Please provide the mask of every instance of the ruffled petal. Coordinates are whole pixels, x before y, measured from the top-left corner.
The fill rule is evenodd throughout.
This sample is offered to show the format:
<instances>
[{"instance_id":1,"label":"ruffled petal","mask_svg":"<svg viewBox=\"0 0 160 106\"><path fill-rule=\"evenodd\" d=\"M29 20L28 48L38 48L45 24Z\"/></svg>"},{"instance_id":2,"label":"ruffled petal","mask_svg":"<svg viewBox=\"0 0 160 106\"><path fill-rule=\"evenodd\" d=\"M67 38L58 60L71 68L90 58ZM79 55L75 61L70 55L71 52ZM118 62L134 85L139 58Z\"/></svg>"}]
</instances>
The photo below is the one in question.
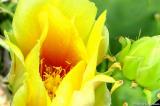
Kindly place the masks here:
<instances>
[{"instance_id":1,"label":"ruffled petal","mask_svg":"<svg viewBox=\"0 0 160 106\"><path fill-rule=\"evenodd\" d=\"M27 91L26 93L27 90L25 86L24 85L20 87L15 94L12 101L12 106L26 106L27 104L26 100L27 102Z\"/></svg>"},{"instance_id":2,"label":"ruffled petal","mask_svg":"<svg viewBox=\"0 0 160 106\"><path fill-rule=\"evenodd\" d=\"M56 97L53 99L52 106L68 106L72 95L74 91L80 89L83 76L83 74L85 70L86 63L83 61L80 62L74 67L73 68L64 78L60 84L59 87L56 92Z\"/></svg>"},{"instance_id":3,"label":"ruffled petal","mask_svg":"<svg viewBox=\"0 0 160 106\"><path fill-rule=\"evenodd\" d=\"M19 0L16 10L13 20L13 31L17 44L20 48L25 56L29 53L29 51L33 48L36 43L37 40L40 36L43 30L40 30L40 25L38 17L39 17L39 14L45 5L46 1L44 0Z\"/></svg>"},{"instance_id":4,"label":"ruffled petal","mask_svg":"<svg viewBox=\"0 0 160 106\"><path fill-rule=\"evenodd\" d=\"M41 22L40 24L38 20L37 21L39 13L41 12L46 5L50 5L53 7L57 7L57 8L63 15L74 23L79 35L83 40L83 41L87 42L89 34L94 23L96 15L97 9L93 2L91 2L88 0L78 0L80 1L74 0L47 0L49 1L41 0L33 0L35 1L29 0L20 0L18 3L18 5L14 16L13 23L13 30L15 38L15 39L17 42L17 44L25 55L31 50L36 43L37 40L40 36L42 32L40 29Z\"/></svg>"},{"instance_id":5,"label":"ruffled petal","mask_svg":"<svg viewBox=\"0 0 160 106\"><path fill-rule=\"evenodd\" d=\"M88 0L50 0L50 3L51 1L53 5L57 6L58 9L61 10L61 11L68 19L73 20L74 23L77 29L80 36L83 40L85 43L86 44L88 40L89 34L93 25L94 24L97 11L97 9L94 3Z\"/></svg>"},{"instance_id":6,"label":"ruffled petal","mask_svg":"<svg viewBox=\"0 0 160 106\"><path fill-rule=\"evenodd\" d=\"M108 51L109 43L109 33L107 27L104 27L102 34L102 39L100 43L99 48L98 57L97 64L101 63L104 59L104 58ZM103 48L103 49L102 50L102 48Z\"/></svg>"},{"instance_id":7,"label":"ruffled petal","mask_svg":"<svg viewBox=\"0 0 160 106\"><path fill-rule=\"evenodd\" d=\"M82 87L80 90L74 91L74 93L72 97L70 105L73 106L96 106L98 102L99 103L101 103L97 105L100 106L106 106L106 104L104 103L110 104L110 100L107 95L111 95L109 94L105 94L105 95L103 94L105 90L106 92L107 88L99 88L100 87L104 84L104 82L114 83L116 81L111 77L103 75L96 75L93 79L89 81L83 86ZM104 99L101 98L103 97L97 98L99 97L95 97L96 92L100 94L99 95L103 96L101 95L103 95ZM99 91L99 89L100 89L103 91Z\"/></svg>"},{"instance_id":8,"label":"ruffled petal","mask_svg":"<svg viewBox=\"0 0 160 106\"><path fill-rule=\"evenodd\" d=\"M20 89L18 89L18 90L15 94L13 98L13 100L12 105L15 106L38 106L36 105L41 106L49 106L50 104L50 98L48 96L42 81L39 78L35 77L27 76L26 82L25 80L23 87L22 85Z\"/></svg>"},{"instance_id":9,"label":"ruffled petal","mask_svg":"<svg viewBox=\"0 0 160 106\"><path fill-rule=\"evenodd\" d=\"M43 16L40 18L45 18L45 20L43 30L41 37L37 43L31 51L27 56L25 60L26 75L25 79L26 78L23 85L16 93L13 99L13 104L14 106L18 106L19 102L22 106L49 106L50 104L50 99L45 88L42 80L39 73L40 55L40 51L42 44L45 39L47 35L48 29L48 21L46 21L47 17L42 12L41 16Z\"/></svg>"},{"instance_id":10,"label":"ruffled petal","mask_svg":"<svg viewBox=\"0 0 160 106\"><path fill-rule=\"evenodd\" d=\"M48 13L49 19L49 29L47 35L47 36L42 46L41 51L41 58L47 60L47 63L54 66L62 66L63 68L67 67L68 63L72 64L73 67L81 58L84 58L86 53L84 44L80 37L79 37L77 32L72 22L65 17L64 16L57 8L52 6L53 5L48 5L48 8L44 11Z\"/></svg>"},{"instance_id":11,"label":"ruffled petal","mask_svg":"<svg viewBox=\"0 0 160 106\"><path fill-rule=\"evenodd\" d=\"M106 17L106 11L104 11L99 17L95 23L95 25L94 25L89 38L87 45L87 49L89 57L90 58L92 58L95 53L96 55L99 49L100 41L102 40L103 36L102 35L105 21Z\"/></svg>"},{"instance_id":12,"label":"ruffled petal","mask_svg":"<svg viewBox=\"0 0 160 106\"><path fill-rule=\"evenodd\" d=\"M99 49L100 44L103 38L102 35L103 30L104 26L105 19L106 15L106 12L103 12L95 23L95 24L91 32L91 33L87 46L88 62L88 64L86 68L86 70L84 74L83 81L83 85L89 80L91 80L95 75L97 63L97 60Z\"/></svg>"}]
</instances>

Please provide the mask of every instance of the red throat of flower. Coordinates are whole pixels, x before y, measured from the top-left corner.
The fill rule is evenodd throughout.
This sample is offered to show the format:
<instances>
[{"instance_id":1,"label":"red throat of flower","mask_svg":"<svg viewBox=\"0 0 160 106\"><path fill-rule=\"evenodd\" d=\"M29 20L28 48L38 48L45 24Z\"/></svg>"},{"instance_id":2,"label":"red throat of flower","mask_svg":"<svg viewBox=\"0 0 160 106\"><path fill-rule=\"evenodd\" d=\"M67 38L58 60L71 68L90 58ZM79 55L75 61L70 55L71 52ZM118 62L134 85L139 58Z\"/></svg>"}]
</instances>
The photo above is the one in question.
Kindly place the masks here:
<instances>
[{"instance_id":1,"label":"red throat of flower","mask_svg":"<svg viewBox=\"0 0 160 106\"><path fill-rule=\"evenodd\" d=\"M70 70L71 68L75 66L77 62L81 59L81 56L79 54L81 53L78 47L77 46L77 42L79 42L75 39L75 33L69 24L67 23L65 27L64 24L62 29L62 26L56 26L60 24L54 24L57 22L52 22L54 23L50 23L46 39L45 39L41 48L40 55L41 60L40 69L40 73L42 80L43 81L49 96L51 97L51 99L56 96L56 91L59 86L60 83L65 76ZM59 21L59 19L56 20Z\"/></svg>"},{"instance_id":2,"label":"red throat of flower","mask_svg":"<svg viewBox=\"0 0 160 106\"><path fill-rule=\"evenodd\" d=\"M64 61L66 62L62 65L56 66L51 63L48 62L47 59L43 58L41 58L40 70L40 74L43 82L44 82L45 87L48 92L48 94L52 100L54 96L55 98L56 94L55 93L60 83L65 76L69 71L71 69L72 65L69 61Z\"/></svg>"}]
</instances>

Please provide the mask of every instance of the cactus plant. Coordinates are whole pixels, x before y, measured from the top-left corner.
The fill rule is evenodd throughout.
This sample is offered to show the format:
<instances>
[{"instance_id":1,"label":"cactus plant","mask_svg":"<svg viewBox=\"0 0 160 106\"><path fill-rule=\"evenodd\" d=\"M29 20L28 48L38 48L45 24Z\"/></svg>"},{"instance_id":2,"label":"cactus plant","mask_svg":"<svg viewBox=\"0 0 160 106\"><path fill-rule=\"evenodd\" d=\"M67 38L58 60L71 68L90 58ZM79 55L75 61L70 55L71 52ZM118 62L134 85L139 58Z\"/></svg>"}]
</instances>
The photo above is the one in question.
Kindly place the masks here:
<instances>
[{"instance_id":1,"label":"cactus plant","mask_svg":"<svg viewBox=\"0 0 160 106\"><path fill-rule=\"evenodd\" d=\"M122 70L117 71L117 70L112 73L112 75L115 79L119 80L123 80L123 85L112 94L112 100L113 106L125 106L130 105L128 106L143 105L147 105L154 104L159 98L160 100L160 75L159 77L160 71L160 55L159 57L160 49L160 34L159 36L149 37L144 37L132 43L128 38L121 38L120 40L120 44L121 42L123 48L122 49L116 56L117 61L120 62L121 66L122 66Z\"/></svg>"},{"instance_id":2,"label":"cactus plant","mask_svg":"<svg viewBox=\"0 0 160 106\"><path fill-rule=\"evenodd\" d=\"M99 13L105 9L107 9L108 14L107 17L107 21L106 23L108 27L111 36L110 37L111 41L112 40L111 44L111 48L112 52L116 53L120 47L117 43L116 41L117 41L118 36L124 35L128 36L133 39L136 39L138 34L139 35L144 36L148 35L152 36L155 35L160 34L160 8L159 3L160 5L160 0L92 0L97 3L96 4L98 8ZM116 43L118 45L115 45L115 41Z\"/></svg>"},{"instance_id":3,"label":"cactus plant","mask_svg":"<svg viewBox=\"0 0 160 106\"><path fill-rule=\"evenodd\" d=\"M112 106L147 106L151 104L153 104L159 99L159 95L160 91L159 89L155 90L152 91L145 88L139 85L134 81L129 80L124 76L120 70L118 70L114 72L113 77L117 80L122 80L123 82L123 84L117 89L113 92L111 96L112 98Z\"/></svg>"},{"instance_id":4,"label":"cactus plant","mask_svg":"<svg viewBox=\"0 0 160 106\"><path fill-rule=\"evenodd\" d=\"M151 90L153 90L159 88L160 88L160 75L159 77L160 71L160 55L159 57L160 49L160 36L156 36L152 37L144 37L136 41L132 44L128 50L128 53L124 56L125 57L118 60L122 62L123 66L122 70L125 77L131 80L136 80L140 85L145 87ZM117 55L117 58L120 58L118 57L124 53L121 53Z\"/></svg>"}]
</instances>

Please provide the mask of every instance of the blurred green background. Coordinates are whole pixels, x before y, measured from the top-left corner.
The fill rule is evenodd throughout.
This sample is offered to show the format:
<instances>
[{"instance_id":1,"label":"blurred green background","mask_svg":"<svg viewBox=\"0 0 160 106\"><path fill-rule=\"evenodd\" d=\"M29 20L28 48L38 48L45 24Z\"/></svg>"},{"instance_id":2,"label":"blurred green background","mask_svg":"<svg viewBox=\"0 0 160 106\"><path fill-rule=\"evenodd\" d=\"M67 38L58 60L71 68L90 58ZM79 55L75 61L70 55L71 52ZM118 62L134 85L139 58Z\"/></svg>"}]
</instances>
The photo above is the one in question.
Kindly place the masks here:
<instances>
[{"instance_id":1,"label":"blurred green background","mask_svg":"<svg viewBox=\"0 0 160 106\"><path fill-rule=\"evenodd\" d=\"M130 38L135 40L142 36L151 36L160 34L160 0L93 0L96 4L97 5L99 10L98 13L100 14L103 10L107 9L107 20L106 24L109 30L110 36L110 47L113 54L117 53L120 49L120 45L118 43L118 38L121 36L126 36Z\"/></svg>"},{"instance_id":2,"label":"blurred green background","mask_svg":"<svg viewBox=\"0 0 160 106\"><path fill-rule=\"evenodd\" d=\"M9 32L10 32L12 28L11 25L12 20L13 16L16 6L16 1L14 0L0 0L0 37L4 36L4 32L5 30ZM7 73L9 69L10 64L10 60L9 57L8 52L1 47L0 48L0 77L1 75L5 76Z\"/></svg>"}]
</instances>

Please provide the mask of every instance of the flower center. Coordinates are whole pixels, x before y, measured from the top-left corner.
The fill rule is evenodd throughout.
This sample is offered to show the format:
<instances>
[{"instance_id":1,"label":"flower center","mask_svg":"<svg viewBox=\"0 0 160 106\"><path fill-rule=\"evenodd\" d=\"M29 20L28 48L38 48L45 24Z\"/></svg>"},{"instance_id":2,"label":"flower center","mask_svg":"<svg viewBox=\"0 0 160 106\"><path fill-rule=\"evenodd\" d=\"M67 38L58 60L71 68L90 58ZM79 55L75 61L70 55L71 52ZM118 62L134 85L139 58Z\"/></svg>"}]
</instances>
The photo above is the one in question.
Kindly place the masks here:
<instances>
[{"instance_id":1,"label":"flower center","mask_svg":"<svg viewBox=\"0 0 160 106\"><path fill-rule=\"evenodd\" d=\"M41 59L40 74L42 79L44 83L44 85L47 91L49 96L51 99L52 100L56 95L56 91L60 83L70 69L71 68L71 64L69 62L65 62L69 65L64 68L61 66L55 66L48 64L43 60L45 59Z\"/></svg>"}]
</instances>

